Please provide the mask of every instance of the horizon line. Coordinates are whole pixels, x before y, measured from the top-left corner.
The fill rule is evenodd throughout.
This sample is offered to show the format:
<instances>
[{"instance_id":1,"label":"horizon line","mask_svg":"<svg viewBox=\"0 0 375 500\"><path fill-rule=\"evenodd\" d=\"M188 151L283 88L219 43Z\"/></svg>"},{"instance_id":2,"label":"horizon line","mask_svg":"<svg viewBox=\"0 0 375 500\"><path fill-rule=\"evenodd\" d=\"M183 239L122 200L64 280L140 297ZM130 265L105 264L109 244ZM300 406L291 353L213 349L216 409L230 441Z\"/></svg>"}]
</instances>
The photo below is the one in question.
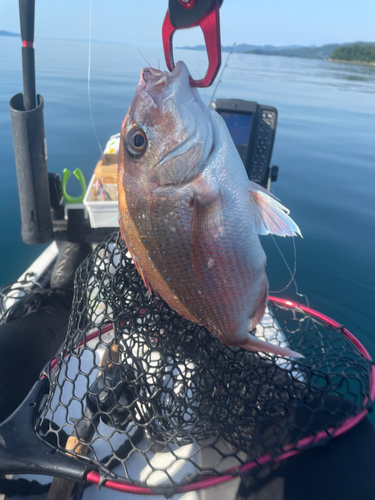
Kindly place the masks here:
<instances>
[{"instance_id":1,"label":"horizon line","mask_svg":"<svg viewBox=\"0 0 375 500\"><path fill-rule=\"evenodd\" d=\"M245 42L235 43L236 46L245 45L251 45L263 47L267 46L280 47L289 47L297 45L302 48L321 47L326 45L337 44L353 44L361 42L362 43L375 43L375 40L368 41L360 40L354 40L356 41L344 42L329 42L319 45L314 44L306 45L302 45L295 43L285 45L275 45L271 43L267 43L263 44ZM67 41L88 42L90 41L90 39L82 38L72 38L58 37L40 36L36 35L34 39L42 39L63 40ZM96 38L92 38L90 42L99 43L108 43L125 45L129 45L133 46L132 42L121 41L105 40L101 40ZM0 35L0 36L21 37L21 33L16 33L10 32L6 30L0 30L0 33L6 33L6 35ZM175 47L175 49L196 48L194 47L203 46L203 44L198 44L196 45L186 45L182 47ZM232 47L233 43L229 45L221 44L221 47Z\"/></svg>"}]
</instances>

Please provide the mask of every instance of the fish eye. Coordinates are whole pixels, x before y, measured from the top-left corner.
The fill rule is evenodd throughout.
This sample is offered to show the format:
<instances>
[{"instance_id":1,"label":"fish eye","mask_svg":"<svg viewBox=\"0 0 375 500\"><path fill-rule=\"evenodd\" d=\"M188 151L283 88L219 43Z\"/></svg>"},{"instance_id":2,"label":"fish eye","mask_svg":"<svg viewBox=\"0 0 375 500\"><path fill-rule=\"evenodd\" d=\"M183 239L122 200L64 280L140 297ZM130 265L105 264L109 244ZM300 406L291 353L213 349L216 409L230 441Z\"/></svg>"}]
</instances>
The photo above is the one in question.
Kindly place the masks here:
<instances>
[{"instance_id":1,"label":"fish eye","mask_svg":"<svg viewBox=\"0 0 375 500\"><path fill-rule=\"evenodd\" d=\"M125 146L128 153L132 158L137 158L143 155L146 151L148 143L147 137L144 131L141 127L136 126L131 129L128 133L125 139Z\"/></svg>"}]
</instances>

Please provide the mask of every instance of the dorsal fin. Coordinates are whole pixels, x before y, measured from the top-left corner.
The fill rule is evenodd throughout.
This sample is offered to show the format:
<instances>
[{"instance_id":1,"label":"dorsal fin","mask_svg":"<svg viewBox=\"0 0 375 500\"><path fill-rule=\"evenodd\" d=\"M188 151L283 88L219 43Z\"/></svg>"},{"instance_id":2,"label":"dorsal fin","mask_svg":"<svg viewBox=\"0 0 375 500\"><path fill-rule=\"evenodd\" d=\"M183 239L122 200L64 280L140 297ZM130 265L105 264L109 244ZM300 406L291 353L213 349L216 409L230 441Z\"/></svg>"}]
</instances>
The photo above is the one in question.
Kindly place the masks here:
<instances>
[{"instance_id":1,"label":"dorsal fin","mask_svg":"<svg viewBox=\"0 0 375 500\"><path fill-rule=\"evenodd\" d=\"M288 215L289 214L289 210L278 202L272 194L265 189L252 182L249 191L253 202L254 214L254 231L259 234L265 235L266 234L272 233L279 236L294 236L298 234L302 237L299 227L295 223Z\"/></svg>"}]
</instances>

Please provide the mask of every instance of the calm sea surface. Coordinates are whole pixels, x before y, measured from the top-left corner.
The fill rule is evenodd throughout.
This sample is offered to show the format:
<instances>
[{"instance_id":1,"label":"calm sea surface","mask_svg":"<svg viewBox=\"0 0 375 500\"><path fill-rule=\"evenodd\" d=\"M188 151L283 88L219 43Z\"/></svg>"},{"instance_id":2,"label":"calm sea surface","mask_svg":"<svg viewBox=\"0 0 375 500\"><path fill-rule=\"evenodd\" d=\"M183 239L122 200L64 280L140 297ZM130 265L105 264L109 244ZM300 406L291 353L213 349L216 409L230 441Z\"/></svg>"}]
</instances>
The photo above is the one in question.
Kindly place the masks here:
<instances>
[{"instance_id":1,"label":"calm sea surface","mask_svg":"<svg viewBox=\"0 0 375 500\"><path fill-rule=\"evenodd\" d=\"M291 214L302 230L303 238L297 240L297 280L299 291L308 297L310 305L342 323L360 339L375 359L375 67L333 63L315 60L233 54L217 91L216 98L241 98L275 106L280 111L272 164L280 166L279 179L271 188L290 210ZM66 166L71 171L80 166L88 181L100 154L90 120L87 84L88 42L36 39L37 90L45 99L45 127L48 146L48 166L50 171L61 173ZM13 94L22 91L20 39L0 37L0 190L1 223L0 240L0 282L5 283L16 279L41 251L42 247L31 247L22 243L20 236L20 219L11 127L8 101ZM146 65L135 47L123 45L92 43L91 93L92 111L99 139L103 147L110 135L118 132L137 85L140 70ZM271 290L279 290L288 283L290 276L270 236L261 239L268 256L268 273ZM184 60L196 78L204 73L206 66L205 53L176 49L175 58ZM152 66L164 68L164 58L160 50L149 48L141 51ZM277 238L291 269L294 265L292 240ZM282 296L299 300L292 285ZM211 99L212 89L206 89L200 93L207 104Z\"/></svg>"}]
</instances>

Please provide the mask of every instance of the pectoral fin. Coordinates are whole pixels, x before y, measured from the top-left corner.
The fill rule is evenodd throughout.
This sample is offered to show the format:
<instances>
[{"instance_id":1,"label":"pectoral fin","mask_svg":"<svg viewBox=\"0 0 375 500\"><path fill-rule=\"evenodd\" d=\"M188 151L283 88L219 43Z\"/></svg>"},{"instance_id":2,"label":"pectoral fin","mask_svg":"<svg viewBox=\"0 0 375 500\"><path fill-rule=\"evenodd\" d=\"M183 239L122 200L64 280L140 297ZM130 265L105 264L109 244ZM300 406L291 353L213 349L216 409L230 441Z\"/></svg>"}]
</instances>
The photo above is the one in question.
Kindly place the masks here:
<instances>
[{"instance_id":1,"label":"pectoral fin","mask_svg":"<svg viewBox=\"0 0 375 500\"><path fill-rule=\"evenodd\" d=\"M223 233L224 225L224 220L222 200L222 196L220 190L215 191L211 191L196 193L193 200L194 210L192 224L192 248L200 240L210 239L214 240Z\"/></svg>"},{"instance_id":2,"label":"pectoral fin","mask_svg":"<svg viewBox=\"0 0 375 500\"><path fill-rule=\"evenodd\" d=\"M203 291L208 281L212 285L218 281L214 279L218 272L216 257L221 244L222 236L224 233L224 218L222 196L220 190L203 192L202 190L196 193L192 201L194 209L193 213L191 237L192 261L192 267L195 278L198 285Z\"/></svg>"},{"instance_id":3,"label":"pectoral fin","mask_svg":"<svg viewBox=\"0 0 375 500\"><path fill-rule=\"evenodd\" d=\"M259 234L265 235L266 234L272 233L279 236L293 236L298 235L302 236L299 228L292 219L288 216L289 210L276 200L273 195L263 188L252 182L249 191L253 204L255 221L254 219L254 231Z\"/></svg>"}]
</instances>

